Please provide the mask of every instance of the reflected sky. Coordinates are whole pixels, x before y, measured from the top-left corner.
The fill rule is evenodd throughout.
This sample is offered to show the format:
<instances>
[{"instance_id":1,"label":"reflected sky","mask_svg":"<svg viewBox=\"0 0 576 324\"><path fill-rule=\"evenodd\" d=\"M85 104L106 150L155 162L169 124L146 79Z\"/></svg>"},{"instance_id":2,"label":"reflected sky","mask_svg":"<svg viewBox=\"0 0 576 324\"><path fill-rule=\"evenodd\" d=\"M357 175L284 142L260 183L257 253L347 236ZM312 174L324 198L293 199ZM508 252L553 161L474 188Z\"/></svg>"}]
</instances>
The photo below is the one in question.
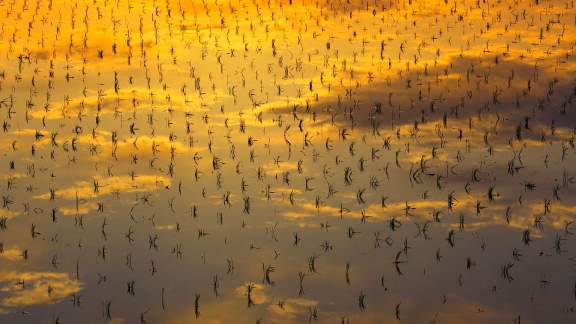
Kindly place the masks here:
<instances>
[{"instance_id":1,"label":"reflected sky","mask_svg":"<svg viewBox=\"0 0 576 324\"><path fill-rule=\"evenodd\" d=\"M0 0L0 196L0 323L72 322L117 323L391 323L572 323L576 318L575 191L576 81L576 11L574 1L480 1L460 0L432 1L302 0L238 1L126 0L58 1Z\"/></svg>"}]
</instances>

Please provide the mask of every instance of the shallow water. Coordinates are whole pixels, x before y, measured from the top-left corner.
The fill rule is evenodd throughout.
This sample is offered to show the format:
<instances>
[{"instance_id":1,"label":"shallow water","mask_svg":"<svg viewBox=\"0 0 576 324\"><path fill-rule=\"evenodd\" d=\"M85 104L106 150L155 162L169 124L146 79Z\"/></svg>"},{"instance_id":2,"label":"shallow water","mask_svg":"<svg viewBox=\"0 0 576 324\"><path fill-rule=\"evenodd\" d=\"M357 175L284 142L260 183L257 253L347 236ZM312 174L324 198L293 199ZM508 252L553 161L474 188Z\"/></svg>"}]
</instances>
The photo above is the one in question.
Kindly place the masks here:
<instances>
[{"instance_id":1,"label":"shallow water","mask_svg":"<svg viewBox=\"0 0 576 324\"><path fill-rule=\"evenodd\" d=\"M300 323L305 322L348 323L573 323L576 319L575 189L576 63L576 12L574 1L287 1L124 1L0 1L0 119L3 125L0 138L0 195L0 322L11 323L190 323Z\"/></svg>"}]
</instances>

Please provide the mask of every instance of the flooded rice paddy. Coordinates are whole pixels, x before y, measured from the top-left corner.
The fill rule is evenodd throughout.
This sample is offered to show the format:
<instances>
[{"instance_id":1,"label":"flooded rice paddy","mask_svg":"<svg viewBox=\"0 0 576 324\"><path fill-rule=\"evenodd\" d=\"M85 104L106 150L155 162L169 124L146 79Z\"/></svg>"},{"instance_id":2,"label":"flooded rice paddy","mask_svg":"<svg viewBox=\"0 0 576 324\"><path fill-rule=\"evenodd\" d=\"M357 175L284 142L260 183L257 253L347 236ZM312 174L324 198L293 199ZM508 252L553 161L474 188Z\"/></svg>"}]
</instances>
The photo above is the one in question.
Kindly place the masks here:
<instances>
[{"instance_id":1,"label":"flooded rice paddy","mask_svg":"<svg viewBox=\"0 0 576 324\"><path fill-rule=\"evenodd\" d=\"M576 9L574 0L447 0L443 1L305 0L71 0L0 0L0 295L0 323L575 323L576 289Z\"/></svg>"}]
</instances>

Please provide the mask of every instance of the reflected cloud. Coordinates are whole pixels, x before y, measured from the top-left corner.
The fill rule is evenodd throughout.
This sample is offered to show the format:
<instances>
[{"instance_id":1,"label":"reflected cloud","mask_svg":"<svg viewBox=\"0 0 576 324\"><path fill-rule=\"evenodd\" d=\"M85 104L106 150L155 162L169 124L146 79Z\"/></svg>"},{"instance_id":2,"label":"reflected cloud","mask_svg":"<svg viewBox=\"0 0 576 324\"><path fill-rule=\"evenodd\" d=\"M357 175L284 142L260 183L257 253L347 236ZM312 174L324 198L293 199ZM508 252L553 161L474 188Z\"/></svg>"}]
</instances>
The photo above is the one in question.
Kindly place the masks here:
<instances>
[{"instance_id":1,"label":"reflected cloud","mask_svg":"<svg viewBox=\"0 0 576 324\"><path fill-rule=\"evenodd\" d=\"M67 273L47 272L16 272L4 271L0 273L0 283L2 283L2 287L0 291L7 295L0 300L0 304L5 307L26 307L36 305L44 305L57 303L69 296L82 290L82 284L75 280L71 279Z\"/></svg>"}]
</instances>

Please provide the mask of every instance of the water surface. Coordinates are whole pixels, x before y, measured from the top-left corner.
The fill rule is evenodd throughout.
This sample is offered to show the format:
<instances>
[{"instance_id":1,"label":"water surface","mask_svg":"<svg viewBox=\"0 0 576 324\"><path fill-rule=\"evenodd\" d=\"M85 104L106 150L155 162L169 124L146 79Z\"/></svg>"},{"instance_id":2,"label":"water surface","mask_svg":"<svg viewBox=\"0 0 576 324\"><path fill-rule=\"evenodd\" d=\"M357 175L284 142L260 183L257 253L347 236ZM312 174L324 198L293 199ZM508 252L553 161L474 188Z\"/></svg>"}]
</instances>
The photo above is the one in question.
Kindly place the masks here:
<instances>
[{"instance_id":1,"label":"water surface","mask_svg":"<svg viewBox=\"0 0 576 324\"><path fill-rule=\"evenodd\" d=\"M0 214L0 323L192 323L340 323L571 323L576 320L575 227L576 11L574 1L415 1L328 1L288 0L254 1L104 0L48 1L0 0L0 149L1 205Z\"/></svg>"}]
</instances>

